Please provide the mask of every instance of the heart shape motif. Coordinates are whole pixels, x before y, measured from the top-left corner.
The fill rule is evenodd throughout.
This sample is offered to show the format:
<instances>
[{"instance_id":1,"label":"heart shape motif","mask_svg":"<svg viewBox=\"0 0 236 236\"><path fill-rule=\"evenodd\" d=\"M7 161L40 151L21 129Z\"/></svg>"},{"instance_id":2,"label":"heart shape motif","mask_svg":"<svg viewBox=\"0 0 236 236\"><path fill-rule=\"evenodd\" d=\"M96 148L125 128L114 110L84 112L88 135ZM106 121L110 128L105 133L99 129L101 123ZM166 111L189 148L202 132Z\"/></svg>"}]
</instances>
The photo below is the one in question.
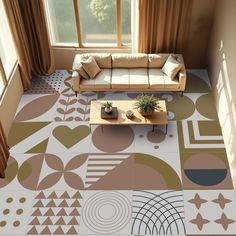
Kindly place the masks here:
<instances>
[{"instance_id":1,"label":"heart shape motif","mask_svg":"<svg viewBox=\"0 0 236 236\"><path fill-rule=\"evenodd\" d=\"M56 127L53 131L53 136L68 149L78 143L85 138L90 134L90 129L88 126L84 125L79 125L81 126L78 126L73 129L67 126L60 126Z\"/></svg>"}]
</instances>

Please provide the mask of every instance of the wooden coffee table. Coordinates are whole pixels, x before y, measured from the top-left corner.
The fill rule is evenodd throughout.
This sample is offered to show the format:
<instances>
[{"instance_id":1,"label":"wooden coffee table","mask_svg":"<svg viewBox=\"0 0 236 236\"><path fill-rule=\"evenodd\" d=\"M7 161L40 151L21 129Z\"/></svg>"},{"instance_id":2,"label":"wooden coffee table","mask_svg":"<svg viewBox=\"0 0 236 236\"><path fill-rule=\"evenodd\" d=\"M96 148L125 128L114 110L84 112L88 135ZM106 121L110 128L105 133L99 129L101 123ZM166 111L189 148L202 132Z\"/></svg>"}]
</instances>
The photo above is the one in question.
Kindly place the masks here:
<instances>
[{"instance_id":1,"label":"wooden coffee table","mask_svg":"<svg viewBox=\"0 0 236 236\"><path fill-rule=\"evenodd\" d=\"M100 101L93 101L91 102L90 111L90 118L89 123L91 128L91 125L125 125L152 125L154 130L155 125L165 125L166 129L166 133L167 135L168 121L167 116L167 112L165 100L159 100L158 103L159 107L158 108L151 116L145 117L140 114L137 110L133 108L136 101L130 100L109 100L109 102L112 102L112 107L117 107L118 111L118 115L117 119L105 119L101 118L101 111L102 103L106 102L107 101L103 101L99 100ZM132 110L134 114L134 118L130 119L126 117L126 111L128 110Z\"/></svg>"}]
</instances>

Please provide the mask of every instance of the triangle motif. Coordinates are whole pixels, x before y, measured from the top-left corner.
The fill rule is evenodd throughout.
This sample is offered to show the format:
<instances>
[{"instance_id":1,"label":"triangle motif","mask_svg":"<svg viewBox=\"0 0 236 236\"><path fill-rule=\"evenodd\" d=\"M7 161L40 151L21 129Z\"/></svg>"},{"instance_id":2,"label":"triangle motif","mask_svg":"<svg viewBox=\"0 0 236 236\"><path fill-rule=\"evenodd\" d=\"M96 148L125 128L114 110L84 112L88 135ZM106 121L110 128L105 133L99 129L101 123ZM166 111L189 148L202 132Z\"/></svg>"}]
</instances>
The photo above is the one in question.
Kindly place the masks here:
<instances>
[{"instance_id":1,"label":"triangle motif","mask_svg":"<svg viewBox=\"0 0 236 236\"><path fill-rule=\"evenodd\" d=\"M63 218L61 216L55 224L56 225L66 225L66 224Z\"/></svg>"},{"instance_id":2,"label":"triangle motif","mask_svg":"<svg viewBox=\"0 0 236 236\"><path fill-rule=\"evenodd\" d=\"M78 191L71 197L74 199L81 199L82 197L79 191Z\"/></svg>"},{"instance_id":3,"label":"triangle motif","mask_svg":"<svg viewBox=\"0 0 236 236\"><path fill-rule=\"evenodd\" d=\"M40 234L42 235L43 234L51 234L51 233L48 226L46 226L41 232Z\"/></svg>"},{"instance_id":4,"label":"triangle motif","mask_svg":"<svg viewBox=\"0 0 236 236\"><path fill-rule=\"evenodd\" d=\"M33 226L28 232L27 234L32 235L38 235L38 233L35 226Z\"/></svg>"},{"instance_id":5,"label":"triangle motif","mask_svg":"<svg viewBox=\"0 0 236 236\"><path fill-rule=\"evenodd\" d=\"M81 206L78 200L76 200L72 203L71 207L81 207Z\"/></svg>"},{"instance_id":6,"label":"triangle motif","mask_svg":"<svg viewBox=\"0 0 236 236\"><path fill-rule=\"evenodd\" d=\"M42 215L41 211L37 208L32 214L31 216L42 216Z\"/></svg>"},{"instance_id":7,"label":"triangle motif","mask_svg":"<svg viewBox=\"0 0 236 236\"><path fill-rule=\"evenodd\" d=\"M46 199L46 198L43 192L42 191L34 198L37 199Z\"/></svg>"},{"instance_id":8,"label":"triangle motif","mask_svg":"<svg viewBox=\"0 0 236 236\"><path fill-rule=\"evenodd\" d=\"M40 225L40 223L37 217L33 218L33 220L28 224L31 225Z\"/></svg>"},{"instance_id":9,"label":"triangle motif","mask_svg":"<svg viewBox=\"0 0 236 236\"><path fill-rule=\"evenodd\" d=\"M67 235L77 235L77 231L75 229L73 225L69 230L68 229Z\"/></svg>"},{"instance_id":10,"label":"triangle motif","mask_svg":"<svg viewBox=\"0 0 236 236\"><path fill-rule=\"evenodd\" d=\"M58 198L54 190L48 197L48 199L57 199Z\"/></svg>"},{"instance_id":11,"label":"triangle motif","mask_svg":"<svg viewBox=\"0 0 236 236\"><path fill-rule=\"evenodd\" d=\"M60 204L59 207L68 207L68 205L66 201L67 200L63 200Z\"/></svg>"},{"instance_id":12,"label":"triangle motif","mask_svg":"<svg viewBox=\"0 0 236 236\"><path fill-rule=\"evenodd\" d=\"M43 223L41 224L44 225L53 225L52 221L51 221L50 217L47 217Z\"/></svg>"},{"instance_id":13,"label":"triangle motif","mask_svg":"<svg viewBox=\"0 0 236 236\"><path fill-rule=\"evenodd\" d=\"M70 198L69 194L65 191L60 197L60 199L70 199Z\"/></svg>"},{"instance_id":14,"label":"triangle motif","mask_svg":"<svg viewBox=\"0 0 236 236\"><path fill-rule=\"evenodd\" d=\"M72 209L72 212L68 215L71 216L80 216L80 215L77 209L75 207L73 211Z\"/></svg>"},{"instance_id":15,"label":"triangle motif","mask_svg":"<svg viewBox=\"0 0 236 236\"><path fill-rule=\"evenodd\" d=\"M59 235L64 235L65 234L61 227L59 226L55 231L53 234L56 235L54 234Z\"/></svg>"},{"instance_id":16,"label":"triangle motif","mask_svg":"<svg viewBox=\"0 0 236 236\"><path fill-rule=\"evenodd\" d=\"M26 154L30 153L45 153L46 151L47 146L49 138L48 138L44 140L33 147L29 150L24 153L28 153Z\"/></svg>"},{"instance_id":17,"label":"triangle motif","mask_svg":"<svg viewBox=\"0 0 236 236\"><path fill-rule=\"evenodd\" d=\"M79 225L79 224L75 217L73 217L68 223L68 225Z\"/></svg>"},{"instance_id":18,"label":"triangle motif","mask_svg":"<svg viewBox=\"0 0 236 236\"><path fill-rule=\"evenodd\" d=\"M57 214L57 216L67 216L67 214L65 210L64 209L63 207Z\"/></svg>"},{"instance_id":19,"label":"triangle motif","mask_svg":"<svg viewBox=\"0 0 236 236\"><path fill-rule=\"evenodd\" d=\"M44 206L41 200L39 200L32 206L35 207L44 207Z\"/></svg>"},{"instance_id":20,"label":"triangle motif","mask_svg":"<svg viewBox=\"0 0 236 236\"><path fill-rule=\"evenodd\" d=\"M56 207L56 205L54 201L52 200L50 201L49 202L46 206L47 207Z\"/></svg>"},{"instance_id":21,"label":"triangle motif","mask_svg":"<svg viewBox=\"0 0 236 236\"><path fill-rule=\"evenodd\" d=\"M45 212L44 216L55 216L55 215L52 209L50 208Z\"/></svg>"}]
</instances>

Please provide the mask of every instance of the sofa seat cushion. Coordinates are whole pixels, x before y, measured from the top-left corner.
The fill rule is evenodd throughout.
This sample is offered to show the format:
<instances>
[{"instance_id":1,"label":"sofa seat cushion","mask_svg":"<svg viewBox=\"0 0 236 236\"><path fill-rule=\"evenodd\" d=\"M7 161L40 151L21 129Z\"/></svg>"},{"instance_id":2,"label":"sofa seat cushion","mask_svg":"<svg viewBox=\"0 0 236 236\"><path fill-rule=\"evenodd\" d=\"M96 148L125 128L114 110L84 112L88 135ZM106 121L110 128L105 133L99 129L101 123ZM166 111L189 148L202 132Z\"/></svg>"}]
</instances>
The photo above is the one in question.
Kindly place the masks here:
<instances>
[{"instance_id":1,"label":"sofa seat cushion","mask_svg":"<svg viewBox=\"0 0 236 236\"><path fill-rule=\"evenodd\" d=\"M165 85L165 89L171 89L169 90L174 89L178 89L180 85L179 82L178 78L176 77L173 79L169 78L171 77L165 76L164 79Z\"/></svg>"},{"instance_id":2,"label":"sofa seat cushion","mask_svg":"<svg viewBox=\"0 0 236 236\"><path fill-rule=\"evenodd\" d=\"M165 82L164 77L166 76L162 71L161 69L154 69L150 68L148 71L149 75L149 78L150 88L157 89L164 89Z\"/></svg>"},{"instance_id":3,"label":"sofa seat cushion","mask_svg":"<svg viewBox=\"0 0 236 236\"><path fill-rule=\"evenodd\" d=\"M94 86L95 82L94 81L96 80L92 79L88 80L84 79L81 78L80 83L80 89L94 89Z\"/></svg>"},{"instance_id":4,"label":"sofa seat cushion","mask_svg":"<svg viewBox=\"0 0 236 236\"><path fill-rule=\"evenodd\" d=\"M111 79L111 69L102 69L100 73L94 78L94 86L95 88L104 89L110 89Z\"/></svg>"},{"instance_id":5,"label":"sofa seat cushion","mask_svg":"<svg viewBox=\"0 0 236 236\"><path fill-rule=\"evenodd\" d=\"M129 88L129 70L127 69L114 69L113 67L112 72L112 78L111 87L114 88L120 89L123 88Z\"/></svg>"},{"instance_id":6,"label":"sofa seat cushion","mask_svg":"<svg viewBox=\"0 0 236 236\"><path fill-rule=\"evenodd\" d=\"M149 88L149 84L148 73L147 69L143 68L139 68L135 69L129 69L129 78L130 88L146 88L144 89Z\"/></svg>"}]
</instances>

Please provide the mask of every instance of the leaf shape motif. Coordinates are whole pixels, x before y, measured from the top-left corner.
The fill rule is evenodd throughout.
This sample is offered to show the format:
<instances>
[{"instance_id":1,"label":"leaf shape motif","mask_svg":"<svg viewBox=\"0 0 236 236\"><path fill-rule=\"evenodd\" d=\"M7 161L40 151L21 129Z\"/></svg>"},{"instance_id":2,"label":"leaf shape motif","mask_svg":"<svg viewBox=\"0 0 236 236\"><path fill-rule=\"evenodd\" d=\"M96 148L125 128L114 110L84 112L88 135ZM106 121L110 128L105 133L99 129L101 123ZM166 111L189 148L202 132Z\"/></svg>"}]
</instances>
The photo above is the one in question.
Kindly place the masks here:
<instances>
[{"instance_id":1,"label":"leaf shape motif","mask_svg":"<svg viewBox=\"0 0 236 236\"><path fill-rule=\"evenodd\" d=\"M67 105L67 101L65 99L61 99L60 98L59 103L65 106Z\"/></svg>"},{"instance_id":2,"label":"leaf shape motif","mask_svg":"<svg viewBox=\"0 0 236 236\"><path fill-rule=\"evenodd\" d=\"M82 118L78 117L75 117L75 121L83 121Z\"/></svg>"},{"instance_id":3,"label":"leaf shape motif","mask_svg":"<svg viewBox=\"0 0 236 236\"><path fill-rule=\"evenodd\" d=\"M61 159L55 155L51 154L46 154L45 156L45 160L48 166L53 169L59 171L63 171L64 167L64 165Z\"/></svg>"},{"instance_id":4,"label":"leaf shape motif","mask_svg":"<svg viewBox=\"0 0 236 236\"><path fill-rule=\"evenodd\" d=\"M65 114L69 114L75 111L77 109L75 108L71 108L65 112Z\"/></svg>"},{"instance_id":5,"label":"leaf shape motif","mask_svg":"<svg viewBox=\"0 0 236 236\"><path fill-rule=\"evenodd\" d=\"M81 108L77 108L77 112L81 114L84 114L85 113L84 109Z\"/></svg>"},{"instance_id":6,"label":"leaf shape motif","mask_svg":"<svg viewBox=\"0 0 236 236\"><path fill-rule=\"evenodd\" d=\"M57 101L60 95L59 93L54 93L56 94L43 96L35 99L24 106L18 113L15 118L15 121L24 121L33 119L42 115L50 110Z\"/></svg>"},{"instance_id":7,"label":"leaf shape motif","mask_svg":"<svg viewBox=\"0 0 236 236\"><path fill-rule=\"evenodd\" d=\"M89 121L89 117L85 119L85 121Z\"/></svg>"},{"instance_id":8,"label":"leaf shape motif","mask_svg":"<svg viewBox=\"0 0 236 236\"><path fill-rule=\"evenodd\" d=\"M76 103L77 103L77 99L73 99L66 104L71 105L72 105Z\"/></svg>"},{"instance_id":9,"label":"leaf shape motif","mask_svg":"<svg viewBox=\"0 0 236 236\"><path fill-rule=\"evenodd\" d=\"M69 117L68 119L67 117L65 121L73 121L74 118L73 117Z\"/></svg>"},{"instance_id":10,"label":"leaf shape motif","mask_svg":"<svg viewBox=\"0 0 236 236\"><path fill-rule=\"evenodd\" d=\"M64 110L61 108L57 108L57 112L64 115L66 114Z\"/></svg>"},{"instance_id":11,"label":"leaf shape motif","mask_svg":"<svg viewBox=\"0 0 236 236\"><path fill-rule=\"evenodd\" d=\"M72 188L80 190L83 190L84 188L84 184L81 178L81 177L74 173L70 172L65 172L64 175L65 182Z\"/></svg>"},{"instance_id":12,"label":"leaf shape motif","mask_svg":"<svg viewBox=\"0 0 236 236\"><path fill-rule=\"evenodd\" d=\"M85 111L85 114L89 114L90 113L90 109L89 109Z\"/></svg>"},{"instance_id":13,"label":"leaf shape motif","mask_svg":"<svg viewBox=\"0 0 236 236\"><path fill-rule=\"evenodd\" d=\"M79 99L78 102L83 105L88 105L89 103L82 99Z\"/></svg>"},{"instance_id":14,"label":"leaf shape motif","mask_svg":"<svg viewBox=\"0 0 236 236\"><path fill-rule=\"evenodd\" d=\"M82 154L78 155L72 158L67 164L65 168L65 171L69 171L74 170L78 168L84 164L88 158L88 154Z\"/></svg>"},{"instance_id":15,"label":"leaf shape motif","mask_svg":"<svg viewBox=\"0 0 236 236\"><path fill-rule=\"evenodd\" d=\"M59 117L55 117L54 120L55 121L61 121L63 120Z\"/></svg>"},{"instance_id":16,"label":"leaf shape motif","mask_svg":"<svg viewBox=\"0 0 236 236\"><path fill-rule=\"evenodd\" d=\"M55 172L53 173L52 173L47 176L43 179L41 181L39 184L37 189L42 190L49 188L56 184L60 179L62 176L62 172Z\"/></svg>"},{"instance_id":17,"label":"leaf shape motif","mask_svg":"<svg viewBox=\"0 0 236 236\"><path fill-rule=\"evenodd\" d=\"M72 87L70 83L66 81L64 81L64 83L67 87L71 88Z\"/></svg>"},{"instance_id":18,"label":"leaf shape motif","mask_svg":"<svg viewBox=\"0 0 236 236\"><path fill-rule=\"evenodd\" d=\"M75 97L75 94L74 93L64 94L63 92L63 96L68 97ZM69 90L68 89L68 91L69 91Z\"/></svg>"}]
</instances>

